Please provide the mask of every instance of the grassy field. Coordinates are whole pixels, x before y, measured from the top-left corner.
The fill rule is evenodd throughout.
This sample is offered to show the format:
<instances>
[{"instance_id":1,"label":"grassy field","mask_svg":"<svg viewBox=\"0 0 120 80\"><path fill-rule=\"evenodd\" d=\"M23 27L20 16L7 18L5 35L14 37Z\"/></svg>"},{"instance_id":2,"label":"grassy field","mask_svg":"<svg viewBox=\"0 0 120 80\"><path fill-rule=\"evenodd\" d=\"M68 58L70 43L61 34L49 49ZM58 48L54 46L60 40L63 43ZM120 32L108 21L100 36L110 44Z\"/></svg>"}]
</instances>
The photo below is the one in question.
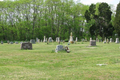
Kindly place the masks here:
<instances>
[{"instance_id":1,"label":"grassy field","mask_svg":"<svg viewBox=\"0 0 120 80\"><path fill-rule=\"evenodd\" d=\"M52 51L55 50L56 46L59 43L51 43L47 45L46 43L33 44L33 50L20 50L20 44L10 44L4 43L6 44L0 44L0 80L120 80L120 44L111 43L109 44L105 44L97 42L97 46L93 47L86 47L89 46L89 42L84 42L83 44L80 42L76 43L78 44L70 44L69 46L71 53L61 52L56 53ZM96 64L98 64L107 64L100 66ZM65 43L61 45L67 45L67 43Z\"/></svg>"}]
</instances>

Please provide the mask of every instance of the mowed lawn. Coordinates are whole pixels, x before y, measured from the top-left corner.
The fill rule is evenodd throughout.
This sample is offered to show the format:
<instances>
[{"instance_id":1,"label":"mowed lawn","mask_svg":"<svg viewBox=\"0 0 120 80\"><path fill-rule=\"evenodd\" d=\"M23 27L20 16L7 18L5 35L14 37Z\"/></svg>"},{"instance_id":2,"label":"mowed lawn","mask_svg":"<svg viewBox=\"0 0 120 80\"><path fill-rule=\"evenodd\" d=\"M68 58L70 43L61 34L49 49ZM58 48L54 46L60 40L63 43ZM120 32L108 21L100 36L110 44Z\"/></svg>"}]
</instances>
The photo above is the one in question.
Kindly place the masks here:
<instances>
[{"instance_id":1,"label":"mowed lawn","mask_svg":"<svg viewBox=\"0 0 120 80\"><path fill-rule=\"evenodd\" d=\"M97 46L93 47L87 47L89 46L89 42L85 42L83 43L79 42L76 44L71 44L69 45L70 53L62 52L56 53L52 50L55 50L57 44L59 43L49 43L48 45L45 43L33 44L33 50L20 50L20 44L10 44L4 43L6 44L0 44L0 80L120 80L120 44L111 43L109 44L104 44L101 42L97 42ZM101 66L100 66L96 64L106 64ZM63 43L65 44L60 44L63 45L67 45L67 43Z\"/></svg>"}]
</instances>

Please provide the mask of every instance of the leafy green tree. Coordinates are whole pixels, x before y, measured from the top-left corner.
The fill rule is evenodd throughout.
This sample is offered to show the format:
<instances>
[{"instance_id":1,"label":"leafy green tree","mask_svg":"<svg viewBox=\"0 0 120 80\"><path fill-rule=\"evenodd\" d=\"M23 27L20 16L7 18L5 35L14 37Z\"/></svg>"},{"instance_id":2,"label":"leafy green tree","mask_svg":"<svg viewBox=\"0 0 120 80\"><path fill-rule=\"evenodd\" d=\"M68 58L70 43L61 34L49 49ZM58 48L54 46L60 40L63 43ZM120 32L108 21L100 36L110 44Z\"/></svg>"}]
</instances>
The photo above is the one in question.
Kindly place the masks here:
<instances>
[{"instance_id":1,"label":"leafy green tree","mask_svg":"<svg viewBox=\"0 0 120 80\"><path fill-rule=\"evenodd\" d=\"M113 25L114 23L114 27L115 29L117 34L120 35L120 2L117 6L116 13L114 21Z\"/></svg>"}]
</instances>

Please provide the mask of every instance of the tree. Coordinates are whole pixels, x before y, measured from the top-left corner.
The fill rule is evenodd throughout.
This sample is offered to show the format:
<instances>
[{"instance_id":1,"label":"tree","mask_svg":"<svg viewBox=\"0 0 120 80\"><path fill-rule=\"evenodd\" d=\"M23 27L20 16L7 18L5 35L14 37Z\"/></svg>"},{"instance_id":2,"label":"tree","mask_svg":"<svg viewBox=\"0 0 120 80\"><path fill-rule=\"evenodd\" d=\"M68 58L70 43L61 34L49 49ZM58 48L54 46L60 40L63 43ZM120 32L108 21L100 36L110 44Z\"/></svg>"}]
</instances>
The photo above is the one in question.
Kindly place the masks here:
<instances>
[{"instance_id":1,"label":"tree","mask_svg":"<svg viewBox=\"0 0 120 80\"><path fill-rule=\"evenodd\" d=\"M114 27L115 29L117 34L120 35L120 2L117 6L116 13L114 21L113 25L114 23Z\"/></svg>"}]
</instances>

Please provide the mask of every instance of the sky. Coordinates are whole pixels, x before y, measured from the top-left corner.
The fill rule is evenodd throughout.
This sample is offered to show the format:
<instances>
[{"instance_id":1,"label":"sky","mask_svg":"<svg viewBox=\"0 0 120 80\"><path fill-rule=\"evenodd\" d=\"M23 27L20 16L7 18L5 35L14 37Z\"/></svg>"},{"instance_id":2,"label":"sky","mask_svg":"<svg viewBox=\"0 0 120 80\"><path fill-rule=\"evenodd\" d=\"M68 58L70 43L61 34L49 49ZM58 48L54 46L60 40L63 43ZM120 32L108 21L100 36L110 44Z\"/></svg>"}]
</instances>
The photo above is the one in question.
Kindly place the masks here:
<instances>
[{"instance_id":1,"label":"sky","mask_svg":"<svg viewBox=\"0 0 120 80\"><path fill-rule=\"evenodd\" d=\"M84 4L89 5L93 3L95 4L99 2L106 2L106 3L114 5L115 9L117 6L117 5L120 1L120 0L75 0L73 1L78 1Z\"/></svg>"}]
</instances>

